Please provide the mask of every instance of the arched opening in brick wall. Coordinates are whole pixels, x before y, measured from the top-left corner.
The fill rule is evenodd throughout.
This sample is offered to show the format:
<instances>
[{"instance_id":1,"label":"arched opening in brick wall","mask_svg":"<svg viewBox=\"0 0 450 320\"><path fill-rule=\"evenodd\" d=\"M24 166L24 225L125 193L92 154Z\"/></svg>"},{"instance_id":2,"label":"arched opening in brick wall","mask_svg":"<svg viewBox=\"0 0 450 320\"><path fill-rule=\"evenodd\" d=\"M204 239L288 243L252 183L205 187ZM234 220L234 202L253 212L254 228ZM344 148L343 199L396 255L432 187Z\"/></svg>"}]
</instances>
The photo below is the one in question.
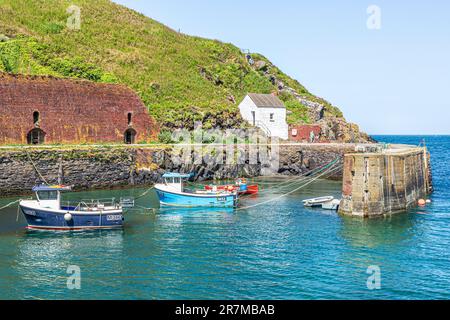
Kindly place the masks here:
<instances>
[{"instance_id":1,"label":"arched opening in brick wall","mask_svg":"<svg viewBox=\"0 0 450 320\"><path fill-rule=\"evenodd\" d=\"M33 112L33 124L35 125L39 125L40 117L40 113L38 111L34 111L36 112Z\"/></svg>"},{"instance_id":2,"label":"arched opening in brick wall","mask_svg":"<svg viewBox=\"0 0 450 320\"><path fill-rule=\"evenodd\" d=\"M128 125L132 125L132 114L130 111L127 116L128 121Z\"/></svg>"},{"instance_id":3,"label":"arched opening in brick wall","mask_svg":"<svg viewBox=\"0 0 450 320\"><path fill-rule=\"evenodd\" d=\"M45 141L45 132L42 130L38 128L33 128L35 129L30 130L27 135L27 143L32 145L43 144Z\"/></svg>"},{"instance_id":4,"label":"arched opening in brick wall","mask_svg":"<svg viewBox=\"0 0 450 320\"><path fill-rule=\"evenodd\" d=\"M124 140L125 144L134 144L135 142L136 134L137 134L136 130L130 128L126 130L124 134Z\"/></svg>"}]
</instances>

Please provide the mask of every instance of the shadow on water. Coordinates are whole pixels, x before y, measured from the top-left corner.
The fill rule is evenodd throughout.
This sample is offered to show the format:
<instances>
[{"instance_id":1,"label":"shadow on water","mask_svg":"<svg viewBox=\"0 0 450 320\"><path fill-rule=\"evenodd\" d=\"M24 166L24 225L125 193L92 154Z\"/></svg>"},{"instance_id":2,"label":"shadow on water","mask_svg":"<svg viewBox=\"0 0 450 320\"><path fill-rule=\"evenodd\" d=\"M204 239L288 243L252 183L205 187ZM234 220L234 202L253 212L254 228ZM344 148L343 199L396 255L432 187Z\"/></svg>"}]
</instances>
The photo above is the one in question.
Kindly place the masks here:
<instances>
[{"instance_id":1,"label":"shadow on water","mask_svg":"<svg viewBox=\"0 0 450 320\"><path fill-rule=\"evenodd\" d=\"M383 246L392 245L396 245L413 237L417 222L416 215L412 213L399 213L393 215L370 219L350 217L342 217L341 224L340 235L353 247L377 248Z\"/></svg>"}]
</instances>

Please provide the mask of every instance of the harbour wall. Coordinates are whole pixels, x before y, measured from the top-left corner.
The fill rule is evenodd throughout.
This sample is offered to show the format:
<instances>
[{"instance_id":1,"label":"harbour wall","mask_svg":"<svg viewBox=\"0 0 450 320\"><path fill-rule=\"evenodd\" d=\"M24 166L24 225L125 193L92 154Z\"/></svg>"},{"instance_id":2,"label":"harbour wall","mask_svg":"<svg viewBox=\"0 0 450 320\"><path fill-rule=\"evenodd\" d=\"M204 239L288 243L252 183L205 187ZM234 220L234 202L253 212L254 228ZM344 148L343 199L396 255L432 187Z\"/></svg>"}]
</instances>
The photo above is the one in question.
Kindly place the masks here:
<instances>
[{"instance_id":1,"label":"harbour wall","mask_svg":"<svg viewBox=\"0 0 450 320\"><path fill-rule=\"evenodd\" d=\"M343 184L343 197L340 207L341 214L366 217L377 216L404 211L417 205L419 199L425 199L427 195L433 191L430 158L426 148L419 148L404 146L397 146L396 148L373 153L351 153L346 155L344 161Z\"/></svg>"},{"instance_id":2,"label":"harbour wall","mask_svg":"<svg viewBox=\"0 0 450 320\"><path fill-rule=\"evenodd\" d=\"M4 148L0 150L0 196L20 195L29 193L32 187L45 181L51 184L56 184L60 181L65 184L74 186L74 190L99 189L145 185L150 185L161 180L162 174L167 171L182 172L195 172L195 181L201 181L219 179L232 179L238 177L245 177L249 178L266 175L266 167L263 163L251 164L248 160L241 164L220 164L210 163L206 157L199 163L178 163L172 159L172 148L153 146L125 147L84 146L78 147L36 147ZM355 150L355 144L288 144L279 146L279 166L274 174L290 176L303 175L336 159L344 160L344 155ZM334 179L342 179L342 171L337 171L330 177ZM238 146L236 150L246 150L247 145Z\"/></svg>"}]
</instances>

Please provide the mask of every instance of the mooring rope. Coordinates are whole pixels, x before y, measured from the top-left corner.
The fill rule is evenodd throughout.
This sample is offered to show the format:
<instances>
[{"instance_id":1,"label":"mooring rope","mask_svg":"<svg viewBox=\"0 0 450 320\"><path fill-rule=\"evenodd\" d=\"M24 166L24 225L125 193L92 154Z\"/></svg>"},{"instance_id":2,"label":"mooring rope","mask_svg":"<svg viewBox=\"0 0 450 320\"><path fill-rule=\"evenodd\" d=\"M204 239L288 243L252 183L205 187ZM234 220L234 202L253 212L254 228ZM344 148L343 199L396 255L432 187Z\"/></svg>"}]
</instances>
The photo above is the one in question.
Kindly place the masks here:
<instances>
[{"instance_id":1,"label":"mooring rope","mask_svg":"<svg viewBox=\"0 0 450 320\"><path fill-rule=\"evenodd\" d=\"M274 188L280 190L284 189L301 182L310 181L297 188L292 191L284 194L280 197L275 198L268 201L269 202L277 200L285 196L289 195L298 190L310 184L315 181L319 178L329 173L334 172L342 167L338 163L338 167L332 168L339 162L339 158L337 158L332 161L317 168L307 171L303 176L294 178L287 181L284 181ZM153 186L134 199L136 200L140 199L147 195L150 191L154 189L154 186ZM137 208L148 210L156 211L159 209L153 208L149 208L141 206L134 206ZM259 192L260 195L273 192L274 187L270 190L267 190L267 192ZM195 184L188 181L187 184L191 186L200 186L200 184ZM239 198L246 198L254 195L244 195ZM249 207L245 207L236 209L236 210L240 210L249 208ZM205 167L203 168L208 171L213 172ZM315 178L313 177L317 174L320 174ZM268 202L266 202L260 203L264 204ZM261 204L256 205L250 207L253 207ZM289 183L293 181L293 183ZM324 172L321 174L319 173Z\"/></svg>"},{"instance_id":2,"label":"mooring rope","mask_svg":"<svg viewBox=\"0 0 450 320\"><path fill-rule=\"evenodd\" d=\"M154 186L152 186L143 193L137 197L134 198L134 200L137 200L142 198L147 195L150 191L154 189Z\"/></svg>"},{"instance_id":3,"label":"mooring rope","mask_svg":"<svg viewBox=\"0 0 450 320\"><path fill-rule=\"evenodd\" d=\"M44 177L42 175L35 164L31 158L31 157L28 151L25 148L26 155L27 153L28 158L32 164L35 170L39 176L43 181L47 186L48 184L48 183Z\"/></svg>"},{"instance_id":4,"label":"mooring rope","mask_svg":"<svg viewBox=\"0 0 450 320\"><path fill-rule=\"evenodd\" d=\"M321 169L332 166L334 164L339 161L340 157L337 157L337 158L328 163L325 164L316 168L310 170L304 173L300 176L295 177L285 181L279 182L264 182L261 184L269 185L273 185L282 186L282 185L290 183L292 181L301 181L317 173L316 171L320 172Z\"/></svg>"},{"instance_id":5,"label":"mooring rope","mask_svg":"<svg viewBox=\"0 0 450 320\"><path fill-rule=\"evenodd\" d=\"M269 200L258 203L254 205L238 208L235 209L235 211L239 211L248 209L260 206L264 204L265 204L276 201L296 192L301 189L309 185L317 180L323 176L327 175L328 174L336 172L336 171L341 169L341 166L338 166L334 168L329 168L329 169L313 179L312 179L303 185L277 197Z\"/></svg>"},{"instance_id":6,"label":"mooring rope","mask_svg":"<svg viewBox=\"0 0 450 320\"><path fill-rule=\"evenodd\" d=\"M275 191L279 191L277 192L283 191L287 188L291 187L299 183L313 179L316 174L320 174L324 170L330 168L336 164L338 165L339 169L342 165L337 163L337 159L321 167L311 170L311 172L308 176L304 176L298 179L293 182L286 185L281 185L273 187L269 190L263 191L261 191L257 194L262 195L269 194ZM251 197L254 195L244 195L239 198L244 198ZM316 172L312 173L314 170Z\"/></svg>"},{"instance_id":7,"label":"mooring rope","mask_svg":"<svg viewBox=\"0 0 450 320\"><path fill-rule=\"evenodd\" d=\"M260 184L265 185L276 185L275 189L276 188L282 188L290 186L296 183L301 182L321 171L323 169L330 167L340 160L339 156L333 160L332 161L321 166L308 171L299 176L280 182L270 183L265 183L263 182ZM187 184L194 187L199 187L203 186L203 185L187 181ZM213 172L213 171L206 168L207 167L201 167L208 171ZM292 183L290 182L295 181Z\"/></svg>"},{"instance_id":8,"label":"mooring rope","mask_svg":"<svg viewBox=\"0 0 450 320\"><path fill-rule=\"evenodd\" d=\"M0 207L0 211L12 206L13 205L19 202L20 202L20 200L16 200L16 201L10 203L2 207Z\"/></svg>"},{"instance_id":9,"label":"mooring rope","mask_svg":"<svg viewBox=\"0 0 450 320\"><path fill-rule=\"evenodd\" d=\"M331 165L334 161L324 166L320 169L326 170L313 178L311 177L303 177L306 178L311 178L310 180L298 187L278 197L270 199L266 201L245 207L235 208L234 211L239 211L248 209L260 206L269 203L276 201L294 193L306 187L316 181L320 178L327 175L327 174L331 174L341 169L343 165L334 163L335 164ZM154 213L169 210L165 208L149 208L141 206L136 206L137 209L133 209L136 210L142 209L145 210L150 210ZM195 211L198 213L204 213L210 211ZM152 188L151 188L145 192L148 193ZM318 169L316 167L313 171Z\"/></svg>"}]
</instances>

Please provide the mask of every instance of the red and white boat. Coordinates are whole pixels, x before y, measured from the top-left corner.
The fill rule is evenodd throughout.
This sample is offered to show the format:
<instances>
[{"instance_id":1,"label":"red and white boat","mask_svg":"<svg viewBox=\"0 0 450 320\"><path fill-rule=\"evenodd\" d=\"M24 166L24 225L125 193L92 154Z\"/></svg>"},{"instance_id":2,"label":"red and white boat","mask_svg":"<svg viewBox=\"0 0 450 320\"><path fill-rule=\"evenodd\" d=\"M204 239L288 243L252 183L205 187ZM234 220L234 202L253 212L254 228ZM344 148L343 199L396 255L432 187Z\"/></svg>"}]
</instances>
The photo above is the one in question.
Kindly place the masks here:
<instances>
[{"instance_id":1,"label":"red and white boat","mask_svg":"<svg viewBox=\"0 0 450 320\"><path fill-rule=\"evenodd\" d=\"M259 186L257 184L253 185L248 185L246 179L237 179L235 184L225 185L206 185L204 188L209 191L211 190L215 191L226 191L233 192L237 190L238 194L244 195L251 195L258 194L259 190Z\"/></svg>"}]
</instances>

